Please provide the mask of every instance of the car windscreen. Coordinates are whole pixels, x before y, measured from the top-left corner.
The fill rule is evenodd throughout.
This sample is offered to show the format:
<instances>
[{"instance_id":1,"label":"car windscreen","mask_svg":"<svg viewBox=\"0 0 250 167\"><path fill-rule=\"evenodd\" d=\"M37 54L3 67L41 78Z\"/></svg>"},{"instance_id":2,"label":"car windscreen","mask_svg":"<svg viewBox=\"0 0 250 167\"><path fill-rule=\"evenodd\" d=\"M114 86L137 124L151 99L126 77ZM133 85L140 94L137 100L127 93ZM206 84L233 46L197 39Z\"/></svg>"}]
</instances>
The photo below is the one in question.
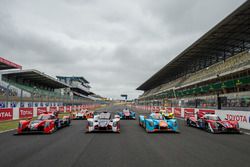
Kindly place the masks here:
<instances>
[{"instance_id":1,"label":"car windscreen","mask_svg":"<svg viewBox=\"0 0 250 167\"><path fill-rule=\"evenodd\" d=\"M99 119L110 119L111 115L110 113L102 113L99 115Z\"/></svg>"},{"instance_id":2,"label":"car windscreen","mask_svg":"<svg viewBox=\"0 0 250 167\"><path fill-rule=\"evenodd\" d=\"M162 120L163 118L161 114L155 114L151 116L152 118L158 120Z\"/></svg>"},{"instance_id":3,"label":"car windscreen","mask_svg":"<svg viewBox=\"0 0 250 167\"><path fill-rule=\"evenodd\" d=\"M52 115L39 115L37 119L40 120L45 120L52 119Z\"/></svg>"},{"instance_id":4,"label":"car windscreen","mask_svg":"<svg viewBox=\"0 0 250 167\"><path fill-rule=\"evenodd\" d=\"M220 121L221 119L217 116L208 116L208 120Z\"/></svg>"}]
</instances>

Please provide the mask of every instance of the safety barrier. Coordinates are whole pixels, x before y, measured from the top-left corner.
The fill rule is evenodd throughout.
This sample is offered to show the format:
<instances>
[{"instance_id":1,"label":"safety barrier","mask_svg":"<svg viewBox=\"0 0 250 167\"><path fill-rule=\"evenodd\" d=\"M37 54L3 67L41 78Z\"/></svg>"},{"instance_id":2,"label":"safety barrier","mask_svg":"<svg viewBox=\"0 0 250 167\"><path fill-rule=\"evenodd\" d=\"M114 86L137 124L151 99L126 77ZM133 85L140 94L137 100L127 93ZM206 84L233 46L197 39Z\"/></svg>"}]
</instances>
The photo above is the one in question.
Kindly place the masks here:
<instances>
[{"instance_id":1,"label":"safety barrier","mask_svg":"<svg viewBox=\"0 0 250 167\"><path fill-rule=\"evenodd\" d=\"M13 108L1 108L0 111L0 122L3 121L20 119L32 117L36 117L45 112L51 112L58 111L62 113L64 113L74 111L79 111L82 109L87 109L92 110L100 106L99 104L97 105L93 105L83 105L75 106L77 105L71 106L59 106L41 107L23 107L17 108L19 107Z\"/></svg>"},{"instance_id":2,"label":"safety barrier","mask_svg":"<svg viewBox=\"0 0 250 167\"><path fill-rule=\"evenodd\" d=\"M147 110L153 112L162 110L166 110L168 112L173 112L176 117L178 118L182 118L186 119L187 117L191 115L195 115L201 112L205 112L214 113L219 116L222 120L227 119L227 120L238 121L239 123L240 128L246 129L250 130L250 111L244 111L226 110L208 109L189 108L173 107L169 107L151 106L142 106L136 105L135 108L142 110Z\"/></svg>"}]
</instances>

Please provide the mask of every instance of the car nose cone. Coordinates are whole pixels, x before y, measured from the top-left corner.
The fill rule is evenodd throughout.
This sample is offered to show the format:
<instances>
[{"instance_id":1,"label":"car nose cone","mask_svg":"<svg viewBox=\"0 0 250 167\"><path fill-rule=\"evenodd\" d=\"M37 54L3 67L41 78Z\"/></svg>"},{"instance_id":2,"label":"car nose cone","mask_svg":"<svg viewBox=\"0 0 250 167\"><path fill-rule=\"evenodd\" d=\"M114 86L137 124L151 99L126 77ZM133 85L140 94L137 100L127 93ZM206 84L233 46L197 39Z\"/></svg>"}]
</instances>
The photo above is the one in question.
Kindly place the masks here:
<instances>
[{"instance_id":1,"label":"car nose cone","mask_svg":"<svg viewBox=\"0 0 250 167\"><path fill-rule=\"evenodd\" d=\"M99 127L107 127L108 123L108 121L99 121Z\"/></svg>"}]
</instances>

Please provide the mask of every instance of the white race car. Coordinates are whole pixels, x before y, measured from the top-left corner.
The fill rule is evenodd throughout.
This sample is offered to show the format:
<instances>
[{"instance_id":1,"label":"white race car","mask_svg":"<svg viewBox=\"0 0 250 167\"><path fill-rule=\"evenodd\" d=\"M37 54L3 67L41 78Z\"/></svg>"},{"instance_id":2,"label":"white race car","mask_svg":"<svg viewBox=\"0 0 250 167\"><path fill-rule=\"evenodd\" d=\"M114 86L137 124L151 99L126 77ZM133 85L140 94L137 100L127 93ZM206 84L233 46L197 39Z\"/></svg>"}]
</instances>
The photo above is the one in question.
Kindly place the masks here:
<instances>
[{"instance_id":1,"label":"white race car","mask_svg":"<svg viewBox=\"0 0 250 167\"><path fill-rule=\"evenodd\" d=\"M116 114L114 118L111 118L111 113L107 112L102 112L102 113L95 115L94 114L94 118L87 119L87 132L105 131L110 132L120 132L120 117L117 115Z\"/></svg>"}]
</instances>

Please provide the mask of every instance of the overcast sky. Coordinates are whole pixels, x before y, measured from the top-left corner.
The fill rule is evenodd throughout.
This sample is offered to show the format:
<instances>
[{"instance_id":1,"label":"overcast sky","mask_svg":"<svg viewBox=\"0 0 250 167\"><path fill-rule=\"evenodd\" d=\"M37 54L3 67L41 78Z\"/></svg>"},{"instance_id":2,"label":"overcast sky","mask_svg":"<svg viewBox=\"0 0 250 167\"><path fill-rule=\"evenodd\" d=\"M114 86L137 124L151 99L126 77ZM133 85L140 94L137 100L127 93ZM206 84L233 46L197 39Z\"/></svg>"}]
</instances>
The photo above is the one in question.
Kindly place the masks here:
<instances>
[{"instance_id":1,"label":"overcast sky","mask_svg":"<svg viewBox=\"0 0 250 167\"><path fill-rule=\"evenodd\" d=\"M83 76L90 82L94 92L103 96L115 98L119 98L120 94L127 93L130 98L136 98L141 92L135 89L186 48L245 1L246 0L131 0L19 0L0 0L0 56L8 59L22 65L24 69L37 69L50 75Z\"/></svg>"}]
</instances>

